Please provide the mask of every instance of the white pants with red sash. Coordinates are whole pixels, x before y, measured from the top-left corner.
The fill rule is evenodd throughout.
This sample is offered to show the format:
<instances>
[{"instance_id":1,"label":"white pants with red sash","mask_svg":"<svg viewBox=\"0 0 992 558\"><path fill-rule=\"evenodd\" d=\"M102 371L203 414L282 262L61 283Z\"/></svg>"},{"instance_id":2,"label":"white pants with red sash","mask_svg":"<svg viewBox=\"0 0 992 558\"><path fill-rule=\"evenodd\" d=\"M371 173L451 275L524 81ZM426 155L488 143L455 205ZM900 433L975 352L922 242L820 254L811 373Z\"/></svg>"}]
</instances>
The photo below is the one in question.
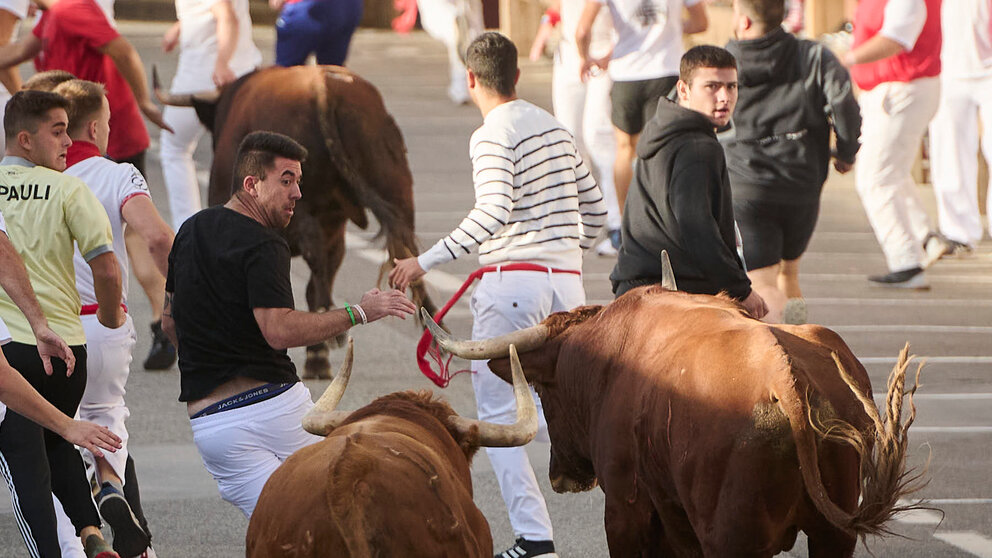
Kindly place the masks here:
<instances>
[{"instance_id":1,"label":"white pants with red sash","mask_svg":"<svg viewBox=\"0 0 992 558\"><path fill-rule=\"evenodd\" d=\"M585 303L585 295L580 274L531 271L488 272L480 280L471 299L471 308L474 320L473 339L490 338L537 324L554 312L570 310ZM524 447L486 449L498 481L515 535L530 540L553 540L553 532L547 507ZM473 361L473 386L475 390L479 420L511 425L516 419L516 406L511 386L493 374L485 361ZM547 426L540 400L534 392L539 413L540 425L537 440L548 442Z\"/></svg>"}]
</instances>

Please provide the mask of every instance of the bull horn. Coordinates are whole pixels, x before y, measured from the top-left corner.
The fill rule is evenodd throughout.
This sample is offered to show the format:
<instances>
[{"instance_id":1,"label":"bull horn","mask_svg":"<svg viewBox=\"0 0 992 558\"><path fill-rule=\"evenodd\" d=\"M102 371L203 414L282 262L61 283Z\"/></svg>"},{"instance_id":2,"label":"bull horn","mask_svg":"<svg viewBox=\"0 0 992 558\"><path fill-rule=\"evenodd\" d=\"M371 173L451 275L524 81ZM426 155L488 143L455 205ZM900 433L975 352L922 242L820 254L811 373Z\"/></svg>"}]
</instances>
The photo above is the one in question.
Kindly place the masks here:
<instances>
[{"instance_id":1,"label":"bull horn","mask_svg":"<svg viewBox=\"0 0 992 558\"><path fill-rule=\"evenodd\" d=\"M307 412L302 421L303 428L309 433L320 436L326 436L338 426L345 421L351 412L335 410L343 395L347 386L350 376L354 358L353 352L354 348L354 340L349 338L344 360L338 373L312 409Z\"/></svg>"},{"instance_id":2,"label":"bull horn","mask_svg":"<svg viewBox=\"0 0 992 558\"><path fill-rule=\"evenodd\" d=\"M190 107L194 106L194 101L198 101L206 103L214 103L220 98L220 91L216 89L212 90L189 94L174 94L167 92L162 89L161 84L156 65L152 65L152 78L154 95L163 105L185 107Z\"/></svg>"},{"instance_id":3,"label":"bull horn","mask_svg":"<svg viewBox=\"0 0 992 558\"><path fill-rule=\"evenodd\" d=\"M453 415L449 417L449 424L465 437L474 429L478 428L479 444L485 447L514 447L523 445L531 441L536 435L538 427L538 418L536 406L523 372L515 345L510 344L509 349L512 379L517 411L517 421L511 425L497 424Z\"/></svg>"},{"instance_id":4,"label":"bull horn","mask_svg":"<svg viewBox=\"0 0 992 558\"><path fill-rule=\"evenodd\" d=\"M667 250L661 250L662 274L662 287L667 290L672 291L676 291L678 290L675 279L674 272L673 272Z\"/></svg>"},{"instance_id":5,"label":"bull horn","mask_svg":"<svg viewBox=\"0 0 992 558\"><path fill-rule=\"evenodd\" d=\"M461 340L455 339L435 322L426 309L421 308L421 315L425 324L438 344L444 351L464 359L473 360L483 360L506 357L510 346L515 345L520 352L527 352L540 347L545 343L549 335L548 329L544 324L540 324L486 340Z\"/></svg>"}]
</instances>

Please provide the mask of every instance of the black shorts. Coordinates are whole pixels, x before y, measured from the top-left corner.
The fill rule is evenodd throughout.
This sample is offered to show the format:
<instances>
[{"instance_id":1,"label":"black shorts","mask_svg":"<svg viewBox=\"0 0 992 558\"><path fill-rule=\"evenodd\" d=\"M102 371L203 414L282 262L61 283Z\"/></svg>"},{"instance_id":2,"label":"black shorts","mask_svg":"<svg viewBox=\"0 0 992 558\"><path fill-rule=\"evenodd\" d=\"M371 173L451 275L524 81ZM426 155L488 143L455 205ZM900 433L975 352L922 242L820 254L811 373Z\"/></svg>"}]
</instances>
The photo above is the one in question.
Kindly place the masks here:
<instances>
[{"instance_id":1,"label":"black shorts","mask_svg":"<svg viewBox=\"0 0 992 558\"><path fill-rule=\"evenodd\" d=\"M643 130L644 126L654 115L659 99L668 95L675 86L678 80L678 76L668 76L649 80L631 81L618 81L613 84L611 94L611 102L612 110L611 119L614 126L622 131L631 135L638 134Z\"/></svg>"},{"instance_id":2,"label":"black shorts","mask_svg":"<svg viewBox=\"0 0 992 558\"><path fill-rule=\"evenodd\" d=\"M748 270L753 270L775 265L781 261L798 259L806 250L816 225L819 209L819 201L801 204L790 204L774 202L735 199L733 204L735 217L742 236L744 256Z\"/></svg>"}]
</instances>

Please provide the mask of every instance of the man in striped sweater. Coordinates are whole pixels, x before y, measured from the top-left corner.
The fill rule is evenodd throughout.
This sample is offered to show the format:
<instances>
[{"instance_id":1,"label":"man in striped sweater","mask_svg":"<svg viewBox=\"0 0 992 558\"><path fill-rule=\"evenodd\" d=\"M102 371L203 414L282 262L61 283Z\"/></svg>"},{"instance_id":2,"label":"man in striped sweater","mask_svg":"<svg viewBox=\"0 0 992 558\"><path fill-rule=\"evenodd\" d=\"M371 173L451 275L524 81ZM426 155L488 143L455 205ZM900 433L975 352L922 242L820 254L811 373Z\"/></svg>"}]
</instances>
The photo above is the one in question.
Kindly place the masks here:
<instances>
[{"instance_id":1,"label":"man in striped sweater","mask_svg":"<svg viewBox=\"0 0 992 558\"><path fill-rule=\"evenodd\" d=\"M551 114L516 97L515 86L519 75L516 46L503 35L489 31L472 42L467 51L467 82L471 97L484 116L484 123L473 135L470 142L476 205L457 228L420 256L397 261L389 281L401 291L429 270L478 248L480 264L494 269L482 277L472 297L473 339L487 338L535 325L553 312L569 310L586 302L581 279L582 250L592 246L606 218L606 206L598 186L580 157L572 136ZM524 448L487 448L517 539L515 545L497 557L554 556L553 534L547 508ZM516 416L511 386L494 375L485 362L472 362L473 380L480 420L510 424ZM542 411L539 437L547 442L547 432Z\"/></svg>"}]
</instances>

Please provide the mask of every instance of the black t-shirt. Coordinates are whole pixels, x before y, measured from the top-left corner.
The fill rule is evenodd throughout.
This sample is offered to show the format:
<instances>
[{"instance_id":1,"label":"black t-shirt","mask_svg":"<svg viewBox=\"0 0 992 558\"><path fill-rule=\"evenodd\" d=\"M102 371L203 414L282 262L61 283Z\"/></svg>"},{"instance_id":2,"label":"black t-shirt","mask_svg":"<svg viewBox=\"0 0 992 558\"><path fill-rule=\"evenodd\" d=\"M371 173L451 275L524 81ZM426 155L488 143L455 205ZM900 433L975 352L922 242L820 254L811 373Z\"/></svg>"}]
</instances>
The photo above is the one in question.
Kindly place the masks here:
<instances>
[{"instance_id":1,"label":"black t-shirt","mask_svg":"<svg viewBox=\"0 0 992 558\"><path fill-rule=\"evenodd\" d=\"M239 375L267 382L299 382L294 366L286 351L273 349L262 335L253 313L253 308L294 308L290 279L290 251L287 243L277 232L265 227L253 219L223 206L215 206L197 213L184 223L177 234L170 254L166 290L173 294L173 317L176 327L181 385L180 401L193 401L207 396L220 385Z\"/></svg>"}]
</instances>

